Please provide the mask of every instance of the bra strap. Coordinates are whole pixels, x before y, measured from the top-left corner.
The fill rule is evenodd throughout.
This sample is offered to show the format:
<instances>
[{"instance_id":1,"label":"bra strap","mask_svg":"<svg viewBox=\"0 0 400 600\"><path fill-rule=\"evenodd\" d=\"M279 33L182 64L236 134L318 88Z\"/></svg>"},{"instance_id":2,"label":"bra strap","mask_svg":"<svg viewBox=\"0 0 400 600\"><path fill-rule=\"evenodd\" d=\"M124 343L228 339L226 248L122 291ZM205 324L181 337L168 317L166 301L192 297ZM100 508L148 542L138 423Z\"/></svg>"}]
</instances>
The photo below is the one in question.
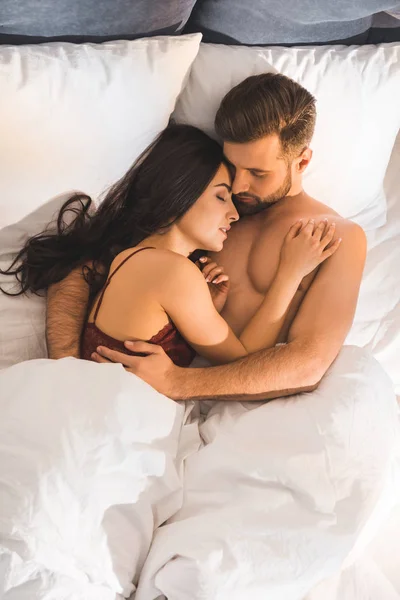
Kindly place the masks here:
<instances>
[{"instance_id":1,"label":"bra strap","mask_svg":"<svg viewBox=\"0 0 400 600\"><path fill-rule=\"evenodd\" d=\"M95 326L99 310L101 306L104 296L106 290L113 277L117 272L130 258L144 250L151 249L156 249L153 247L143 247L134 251L123 260L108 278L104 287L102 291L95 310L93 322Z\"/></svg>"}]
</instances>

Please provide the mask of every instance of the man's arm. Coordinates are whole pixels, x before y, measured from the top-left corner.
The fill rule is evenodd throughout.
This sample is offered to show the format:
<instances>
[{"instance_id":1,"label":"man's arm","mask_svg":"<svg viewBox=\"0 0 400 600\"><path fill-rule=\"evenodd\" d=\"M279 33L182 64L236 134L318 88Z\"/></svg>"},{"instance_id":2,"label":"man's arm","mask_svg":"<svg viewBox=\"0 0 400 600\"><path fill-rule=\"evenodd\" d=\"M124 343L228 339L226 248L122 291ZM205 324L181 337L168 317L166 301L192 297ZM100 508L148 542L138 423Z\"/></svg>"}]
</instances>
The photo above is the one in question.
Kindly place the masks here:
<instances>
[{"instance_id":1,"label":"man's arm","mask_svg":"<svg viewBox=\"0 0 400 600\"><path fill-rule=\"evenodd\" d=\"M304 299L288 333L288 342L299 340L312 344L314 349L318 352L321 370L323 375L337 356L353 323L365 261L367 245L364 231L354 223L344 220L337 228L337 234L343 238L342 248L325 264L321 268Z\"/></svg>"},{"instance_id":2,"label":"man's arm","mask_svg":"<svg viewBox=\"0 0 400 600\"><path fill-rule=\"evenodd\" d=\"M66 278L50 287L47 294L46 337L49 358L57 359L69 356L80 358L80 339L87 312L89 296L89 287L82 273L82 265L72 271Z\"/></svg>"},{"instance_id":3,"label":"man's arm","mask_svg":"<svg viewBox=\"0 0 400 600\"><path fill-rule=\"evenodd\" d=\"M161 349L154 350L140 342L129 345L130 349L152 353L147 357L124 357L119 353L102 349L101 355L115 362L122 362L128 370L138 375L160 392L176 400L188 399L255 400L274 398L310 390L315 388L339 352L353 321L366 254L366 241L364 231L352 222L342 221L337 224L337 233L343 241L338 251L322 265L309 290L290 329L287 344L258 352L233 363L216 367L195 369L182 369L173 365Z\"/></svg>"}]
</instances>

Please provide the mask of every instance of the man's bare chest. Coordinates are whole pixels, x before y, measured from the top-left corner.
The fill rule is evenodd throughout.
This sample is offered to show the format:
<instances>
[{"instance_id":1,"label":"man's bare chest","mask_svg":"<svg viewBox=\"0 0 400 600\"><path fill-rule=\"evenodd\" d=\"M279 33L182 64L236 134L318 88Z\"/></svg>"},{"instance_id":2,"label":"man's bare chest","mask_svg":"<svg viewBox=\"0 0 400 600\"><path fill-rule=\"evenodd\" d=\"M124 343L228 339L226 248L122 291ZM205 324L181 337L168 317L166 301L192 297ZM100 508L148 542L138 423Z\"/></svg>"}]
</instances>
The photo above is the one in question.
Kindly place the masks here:
<instances>
[{"instance_id":1,"label":"man's bare chest","mask_svg":"<svg viewBox=\"0 0 400 600\"><path fill-rule=\"evenodd\" d=\"M278 269L281 249L286 232L286 228L275 228L265 225L261 228L250 224L237 229L221 253L214 255L214 259L223 267L230 278L230 289L227 302L222 314L237 335L241 332L260 306L273 281ZM287 330L299 307L310 282L304 279L289 309L285 330Z\"/></svg>"},{"instance_id":2,"label":"man's bare chest","mask_svg":"<svg viewBox=\"0 0 400 600\"><path fill-rule=\"evenodd\" d=\"M233 230L231 236L226 242L223 250L219 253L214 255L214 259L223 267L230 278L232 293L240 293L244 290L250 290L256 294L264 296L268 290L275 276L279 264L280 252L283 241L282 236L278 235L270 228L257 226L258 224L249 223Z\"/></svg>"}]
</instances>

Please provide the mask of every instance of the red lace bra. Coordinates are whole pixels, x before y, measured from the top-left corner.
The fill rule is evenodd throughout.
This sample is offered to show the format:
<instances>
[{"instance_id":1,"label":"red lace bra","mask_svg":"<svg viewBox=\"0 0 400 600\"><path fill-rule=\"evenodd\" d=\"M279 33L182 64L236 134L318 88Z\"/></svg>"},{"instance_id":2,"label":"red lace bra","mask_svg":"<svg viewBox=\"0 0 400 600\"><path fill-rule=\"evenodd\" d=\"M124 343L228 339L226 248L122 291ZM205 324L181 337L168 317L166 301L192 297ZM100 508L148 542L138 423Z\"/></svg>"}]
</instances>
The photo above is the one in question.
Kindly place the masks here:
<instances>
[{"instance_id":1,"label":"red lace bra","mask_svg":"<svg viewBox=\"0 0 400 600\"><path fill-rule=\"evenodd\" d=\"M111 349L130 355L137 355L139 354L128 350L124 345L123 341L114 338L101 331L96 325L96 321L101 304L103 300L104 294L112 278L115 274L123 265L128 260L137 253L147 249L154 249L151 247L145 247L136 250L123 260L108 279L101 293L95 312L93 322L87 322L84 329L81 342L81 359L91 360L91 356L98 346L105 346ZM169 318L169 321L159 332L150 339L145 341L161 346L175 364L182 367L188 367L192 361L195 355L194 349L190 346L177 329L173 322Z\"/></svg>"}]
</instances>

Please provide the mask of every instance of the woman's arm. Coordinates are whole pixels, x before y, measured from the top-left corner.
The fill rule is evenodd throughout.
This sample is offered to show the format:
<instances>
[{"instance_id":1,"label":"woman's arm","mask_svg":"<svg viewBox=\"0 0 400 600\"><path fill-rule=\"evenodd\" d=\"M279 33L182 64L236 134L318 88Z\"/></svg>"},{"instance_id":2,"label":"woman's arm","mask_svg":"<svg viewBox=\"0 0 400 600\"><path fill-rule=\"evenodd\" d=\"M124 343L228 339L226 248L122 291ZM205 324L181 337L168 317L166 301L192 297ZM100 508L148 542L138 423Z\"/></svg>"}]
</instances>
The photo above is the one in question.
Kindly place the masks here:
<instances>
[{"instance_id":1,"label":"woman's arm","mask_svg":"<svg viewBox=\"0 0 400 600\"><path fill-rule=\"evenodd\" d=\"M167 269L164 267L165 280L160 282L158 301L172 320L179 331L188 342L198 353L214 363L219 364L233 361L248 354L246 349L214 306L207 282L199 269L191 262L181 257L174 257Z\"/></svg>"},{"instance_id":2,"label":"woman's arm","mask_svg":"<svg viewBox=\"0 0 400 600\"><path fill-rule=\"evenodd\" d=\"M310 273L337 250L341 240L337 240L328 248L333 239L335 228L334 223L326 230L326 222L321 222L314 231L314 221L310 221L303 229L301 222L294 224L290 229L286 237L282 248L280 261L276 275L260 307L241 334L240 339L249 353L253 353L262 349L275 346L284 323L286 315L295 294L303 278Z\"/></svg>"},{"instance_id":3,"label":"woman's arm","mask_svg":"<svg viewBox=\"0 0 400 600\"><path fill-rule=\"evenodd\" d=\"M329 249L325 249L333 237L333 228L324 236L325 223L313 233L313 223L301 230L301 224L297 224L290 230L285 242L280 267L273 283L262 304L238 339L231 328L215 309L204 277L195 265L184 259L178 267L175 259L168 278L169 286L162 286L160 303L166 312L170 316L181 333L197 352L214 363L221 364L233 361L263 348L273 346L276 342L286 313L302 278L327 258L334 253L338 246L337 242Z\"/></svg>"}]
</instances>

